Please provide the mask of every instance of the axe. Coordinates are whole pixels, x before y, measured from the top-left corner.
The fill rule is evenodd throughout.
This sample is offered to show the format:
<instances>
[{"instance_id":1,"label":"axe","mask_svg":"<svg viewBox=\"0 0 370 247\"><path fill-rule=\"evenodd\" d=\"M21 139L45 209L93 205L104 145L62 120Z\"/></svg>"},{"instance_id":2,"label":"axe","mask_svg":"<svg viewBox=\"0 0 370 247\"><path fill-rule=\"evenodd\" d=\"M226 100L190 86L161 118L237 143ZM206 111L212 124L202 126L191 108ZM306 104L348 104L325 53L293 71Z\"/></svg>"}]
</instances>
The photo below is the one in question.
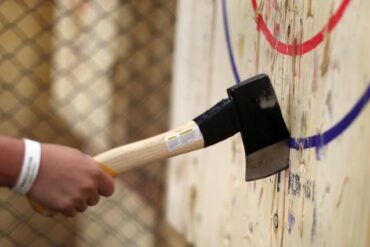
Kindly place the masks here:
<instances>
[{"instance_id":1,"label":"axe","mask_svg":"<svg viewBox=\"0 0 370 247\"><path fill-rule=\"evenodd\" d=\"M288 140L290 135L283 119L275 92L268 76L264 74L260 74L231 87L227 91L229 97L222 100L211 108L188 123L153 137L112 149L94 157L104 170L112 176L116 176L124 172L141 166L148 163L164 159L210 146L228 138L240 131L246 156L246 181L264 178L287 168L289 163L289 151ZM36 202L30 201L34 208L39 212L45 215L50 214L50 210L44 208Z\"/></svg>"}]
</instances>

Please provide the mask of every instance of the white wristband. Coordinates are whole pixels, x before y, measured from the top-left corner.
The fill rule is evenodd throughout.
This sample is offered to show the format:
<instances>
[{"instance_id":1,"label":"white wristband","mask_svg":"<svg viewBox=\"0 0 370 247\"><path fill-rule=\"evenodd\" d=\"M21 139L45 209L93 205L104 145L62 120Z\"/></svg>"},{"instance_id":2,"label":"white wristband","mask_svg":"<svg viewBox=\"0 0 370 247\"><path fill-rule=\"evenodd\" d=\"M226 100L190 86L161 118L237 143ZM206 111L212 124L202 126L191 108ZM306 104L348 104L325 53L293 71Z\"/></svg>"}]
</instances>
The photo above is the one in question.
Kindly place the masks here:
<instances>
[{"instance_id":1,"label":"white wristband","mask_svg":"<svg viewBox=\"0 0 370 247\"><path fill-rule=\"evenodd\" d=\"M24 151L24 158L20 174L17 181L16 185L11 189L14 191L23 194L27 194L31 188L38 174L39 169L40 165L41 155L41 146L38 142L26 139L24 139L25 148Z\"/></svg>"}]
</instances>

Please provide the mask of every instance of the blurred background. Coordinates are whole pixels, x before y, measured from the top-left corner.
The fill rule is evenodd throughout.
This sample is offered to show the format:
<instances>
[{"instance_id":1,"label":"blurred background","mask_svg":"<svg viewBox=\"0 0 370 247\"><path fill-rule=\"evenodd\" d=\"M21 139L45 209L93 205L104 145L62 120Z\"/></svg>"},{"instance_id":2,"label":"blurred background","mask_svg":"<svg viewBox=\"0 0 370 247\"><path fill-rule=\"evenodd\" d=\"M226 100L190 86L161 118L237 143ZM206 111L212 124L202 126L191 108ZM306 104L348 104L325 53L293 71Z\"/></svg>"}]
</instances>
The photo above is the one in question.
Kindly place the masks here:
<instances>
[{"instance_id":1,"label":"blurred background","mask_svg":"<svg viewBox=\"0 0 370 247\"><path fill-rule=\"evenodd\" d=\"M71 146L93 155L111 148L160 133L168 128L168 119L176 0L57 0L53 1L37 0L0 0L0 134L19 138L26 137L44 142L55 143ZM67 219L61 216L46 218L34 212L25 198L4 189L0 189L0 246L182 246L183 240L163 221L164 203L165 167L162 162L125 174L116 180L116 191L112 199L102 200L97 207L74 219Z\"/></svg>"}]
</instances>

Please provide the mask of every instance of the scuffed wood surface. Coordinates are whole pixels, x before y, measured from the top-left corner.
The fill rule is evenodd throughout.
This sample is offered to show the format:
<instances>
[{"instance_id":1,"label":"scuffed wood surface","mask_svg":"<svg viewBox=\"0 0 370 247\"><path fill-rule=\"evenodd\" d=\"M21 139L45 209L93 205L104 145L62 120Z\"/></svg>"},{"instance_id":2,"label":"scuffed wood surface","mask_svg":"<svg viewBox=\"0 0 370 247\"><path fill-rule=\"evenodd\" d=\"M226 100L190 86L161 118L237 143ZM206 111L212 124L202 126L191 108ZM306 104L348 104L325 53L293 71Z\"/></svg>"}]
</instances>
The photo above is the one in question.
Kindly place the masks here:
<instances>
[{"instance_id":1,"label":"scuffed wood surface","mask_svg":"<svg viewBox=\"0 0 370 247\"><path fill-rule=\"evenodd\" d=\"M368 103L361 113L349 127L334 140L322 148L291 149L290 169L272 177L249 183L244 181L245 162L243 146L238 135L211 148L172 159L168 172L167 217L173 225L197 246L370 246L370 161L368 154L370 143L370 108ZM262 72L270 75L280 102L284 118L293 137L305 137L322 133L331 128L347 114L367 89L370 82L370 48L370 19L368 13L370 2L366 0L350 1L337 26L330 32L324 32L324 39L317 47L302 55L285 55L272 48L263 33L256 29L256 16L250 0L226 1L232 48L240 77L244 79ZM222 14L222 1L200 0L179 1L178 14L172 121L174 126L189 120L226 96L226 89L235 83L226 46ZM320 31L344 1L293 1L267 0L257 2L259 12L278 39L289 44L299 44L312 37Z\"/></svg>"}]
</instances>

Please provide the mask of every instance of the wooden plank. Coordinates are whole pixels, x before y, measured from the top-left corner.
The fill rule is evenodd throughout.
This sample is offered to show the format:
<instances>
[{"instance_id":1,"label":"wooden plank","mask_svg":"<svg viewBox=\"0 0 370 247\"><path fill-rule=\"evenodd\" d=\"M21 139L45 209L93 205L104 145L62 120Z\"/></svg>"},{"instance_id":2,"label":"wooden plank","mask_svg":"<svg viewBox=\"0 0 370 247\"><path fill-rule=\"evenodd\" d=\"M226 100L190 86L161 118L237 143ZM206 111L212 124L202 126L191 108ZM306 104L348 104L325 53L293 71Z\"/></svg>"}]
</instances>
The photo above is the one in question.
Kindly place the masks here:
<instances>
[{"instance_id":1,"label":"wooden plank","mask_svg":"<svg viewBox=\"0 0 370 247\"><path fill-rule=\"evenodd\" d=\"M212 44L214 28L214 12L215 10L214 1L208 0L178 1L176 45L175 67L174 80L176 82L173 88L172 125L175 126L182 124L193 118L209 105L209 94L208 89L211 82L210 76L212 56ZM197 231L195 227L189 227L190 224L194 226L198 213L193 210L197 207L197 196L195 188L199 187L199 183L198 176L203 173L202 168L197 165L202 163L203 154L198 151L189 155L174 159L174 163L169 168L168 173L174 175L169 177L167 189L167 193L171 199L167 201L167 214L169 222L179 231L184 233L187 240L192 241L196 239L195 235Z\"/></svg>"},{"instance_id":2,"label":"wooden plank","mask_svg":"<svg viewBox=\"0 0 370 247\"><path fill-rule=\"evenodd\" d=\"M365 246L369 244L370 211L369 186L370 163L366 151L370 144L370 109L367 103L355 120L332 141L325 145L311 148L291 149L290 169L276 176L253 182L244 182L244 153L241 141L238 136L198 154L201 158L195 166L191 155L172 160L169 177L177 182L169 183L168 206L182 209L169 210L168 216L172 223L185 233L192 232L192 242L200 246L284 246L311 245L346 246L350 245ZM351 110L370 86L370 66L367 61L370 53L366 47L370 40L370 22L366 11L370 6L370 2L337 0L333 2L257 1L257 10L274 36L289 45L300 44L322 31L323 39L313 48L308 47L306 53L296 49L287 54L270 44L263 31L256 28L256 13L252 7L253 1L226 1L232 49L239 77L244 79L261 72L268 73L272 80L281 105L284 117L293 137L306 137L319 134L318 138L331 135L333 129ZM234 81L225 39L222 10L222 1L215 1L215 32L210 45L213 49L210 82L206 88L209 106L225 95L225 91ZM187 65L187 71L175 69L175 94L191 92L195 89L178 84L189 83L189 71L202 69ZM183 97L174 97L174 114L182 115L194 107ZM186 7L180 2L179 16L185 19L202 10ZM182 56L181 51L197 44L189 44L184 41L177 46L177 56ZM338 23L328 30L324 28L333 16L338 18ZM177 33L189 33L185 26L178 25ZM200 34L187 41L202 43ZM205 25L207 19L201 19L195 26ZM186 66L178 60L177 67ZM187 172L178 172L179 166Z\"/></svg>"}]
</instances>

